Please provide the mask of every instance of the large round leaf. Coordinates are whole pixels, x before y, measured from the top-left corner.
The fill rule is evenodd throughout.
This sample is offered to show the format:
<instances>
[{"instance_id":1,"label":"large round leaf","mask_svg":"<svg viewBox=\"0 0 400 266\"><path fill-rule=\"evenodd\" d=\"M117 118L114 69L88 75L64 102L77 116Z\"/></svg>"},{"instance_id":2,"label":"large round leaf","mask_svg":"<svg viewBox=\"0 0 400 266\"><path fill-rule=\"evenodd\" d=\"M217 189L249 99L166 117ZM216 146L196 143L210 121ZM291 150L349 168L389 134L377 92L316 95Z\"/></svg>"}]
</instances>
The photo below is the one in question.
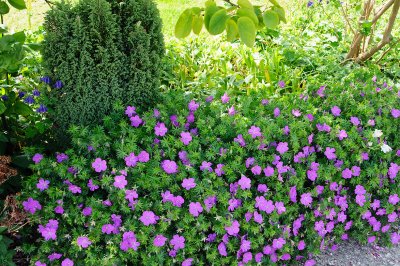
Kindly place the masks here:
<instances>
[{"instance_id":1,"label":"large round leaf","mask_svg":"<svg viewBox=\"0 0 400 266\"><path fill-rule=\"evenodd\" d=\"M251 47L254 45L256 34L256 27L252 20L250 18L246 17L243 17L239 18L237 23L238 25L239 35L243 43L249 47Z\"/></svg>"},{"instance_id":2,"label":"large round leaf","mask_svg":"<svg viewBox=\"0 0 400 266\"><path fill-rule=\"evenodd\" d=\"M187 37L190 33L192 29L192 25L193 17L192 11L190 9L186 9L180 16L176 24L175 29L175 36L178 38L183 38Z\"/></svg>"},{"instance_id":3,"label":"large round leaf","mask_svg":"<svg viewBox=\"0 0 400 266\"><path fill-rule=\"evenodd\" d=\"M259 21L257 16L253 8L249 9L250 8L240 8L239 10L238 8L237 15L240 17L247 17L251 19L256 26L258 25Z\"/></svg>"},{"instance_id":4,"label":"large round leaf","mask_svg":"<svg viewBox=\"0 0 400 266\"><path fill-rule=\"evenodd\" d=\"M274 11L278 14L280 20L284 22L284 23L288 22L286 20L285 14L285 10L281 7L275 6L271 9Z\"/></svg>"},{"instance_id":5,"label":"large round leaf","mask_svg":"<svg viewBox=\"0 0 400 266\"><path fill-rule=\"evenodd\" d=\"M269 10L263 14L263 19L265 26L269 28L274 29L279 25L279 18L278 14L275 11Z\"/></svg>"},{"instance_id":6,"label":"large round leaf","mask_svg":"<svg viewBox=\"0 0 400 266\"><path fill-rule=\"evenodd\" d=\"M193 32L197 35L201 32L203 25L203 17L201 16L195 16L194 15L192 24L193 30Z\"/></svg>"},{"instance_id":7,"label":"large round leaf","mask_svg":"<svg viewBox=\"0 0 400 266\"><path fill-rule=\"evenodd\" d=\"M236 39L239 32L238 27L235 21L231 19L229 19L226 26L227 36L227 41L231 42L235 40Z\"/></svg>"},{"instance_id":8,"label":"large round leaf","mask_svg":"<svg viewBox=\"0 0 400 266\"><path fill-rule=\"evenodd\" d=\"M205 27L209 32L209 27L210 21L212 17L216 12L220 10L220 7L217 7L215 3L216 2L207 2L206 5L205 13L204 18L204 23Z\"/></svg>"},{"instance_id":9,"label":"large round leaf","mask_svg":"<svg viewBox=\"0 0 400 266\"><path fill-rule=\"evenodd\" d=\"M4 1L0 1L0 15L4 15L10 12L8 11L10 10L8 5Z\"/></svg>"},{"instance_id":10,"label":"large round leaf","mask_svg":"<svg viewBox=\"0 0 400 266\"><path fill-rule=\"evenodd\" d=\"M217 35L221 33L225 30L227 20L230 18L225 9L220 9L222 10L217 11L211 18L209 26L209 33L213 35Z\"/></svg>"},{"instance_id":11,"label":"large round leaf","mask_svg":"<svg viewBox=\"0 0 400 266\"><path fill-rule=\"evenodd\" d=\"M238 0L238 5L243 8L247 8L252 9L253 7L249 0Z\"/></svg>"},{"instance_id":12,"label":"large round leaf","mask_svg":"<svg viewBox=\"0 0 400 266\"><path fill-rule=\"evenodd\" d=\"M10 5L17 9L21 10L26 9L26 6L24 0L9 0L7 1L11 4Z\"/></svg>"}]
</instances>

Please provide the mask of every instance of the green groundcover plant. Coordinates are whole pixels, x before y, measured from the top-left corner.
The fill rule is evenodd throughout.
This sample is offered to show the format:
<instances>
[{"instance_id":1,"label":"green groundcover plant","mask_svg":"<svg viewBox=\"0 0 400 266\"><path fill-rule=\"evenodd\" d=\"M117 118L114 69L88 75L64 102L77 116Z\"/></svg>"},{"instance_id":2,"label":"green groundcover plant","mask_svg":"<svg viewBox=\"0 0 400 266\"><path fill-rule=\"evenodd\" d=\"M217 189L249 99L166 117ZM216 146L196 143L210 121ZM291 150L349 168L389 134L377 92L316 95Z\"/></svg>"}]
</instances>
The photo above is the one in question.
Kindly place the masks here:
<instances>
[{"instance_id":1,"label":"green groundcover plant","mask_svg":"<svg viewBox=\"0 0 400 266\"><path fill-rule=\"evenodd\" d=\"M137 107L115 104L114 113L104 118L104 126L71 128L73 148L47 158L31 149L34 174L25 180L25 186L21 199L24 209L29 212L40 236L36 246L25 245L35 265L174 265L238 265L262 263L286 264L298 261L307 265L315 265L313 255L326 248L336 249L338 243L353 237L363 243L398 244L400 240L398 229L399 201L400 140L398 136L400 125L400 92L396 88L375 79L365 82L353 83L336 87L322 86L303 95L290 95L275 99L265 99L260 93L241 98L231 96L227 93L195 99L175 92L165 93L163 104L151 111L141 112Z\"/></svg>"}]
</instances>

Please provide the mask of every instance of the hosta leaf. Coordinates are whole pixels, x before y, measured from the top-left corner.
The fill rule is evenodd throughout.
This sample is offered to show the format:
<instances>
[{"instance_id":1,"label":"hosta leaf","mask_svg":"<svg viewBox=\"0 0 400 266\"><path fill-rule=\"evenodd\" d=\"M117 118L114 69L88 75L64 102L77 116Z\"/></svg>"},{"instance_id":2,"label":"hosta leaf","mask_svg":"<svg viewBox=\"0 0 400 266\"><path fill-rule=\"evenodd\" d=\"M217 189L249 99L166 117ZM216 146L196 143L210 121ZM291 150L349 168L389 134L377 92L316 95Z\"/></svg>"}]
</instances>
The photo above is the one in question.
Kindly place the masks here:
<instances>
[{"instance_id":1,"label":"hosta leaf","mask_svg":"<svg viewBox=\"0 0 400 266\"><path fill-rule=\"evenodd\" d=\"M26 6L24 0L9 0L7 1L11 4L10 5L17 9L21 10L26 9Z\"/></svg>"},{"instance_id":2,"label":"hosta leaf","mask_svg":"<svg viewBox=\"0 0 400 266\"><path fill-rule=\"evenodd\" d=\"M212 17L210 21L209 28L209 30L210 34L215 35L217 35L221 33L225 30L227 20L230 18L225 9L220 9L222 10L217 11Z\"/></svg>"},{"instance_id":3,"label":"hosta leaf","mask_svg":"<svg viewBox=\"0 0 400 266\"><path fill-rule=\"evenodd\" d=\"M202 16L195 16L194 15L192 24L193 30L193 32L197 35L201 32L203 25L203 21L204 21Z\"/></svg>"},{"instance_id":4,"label":"hosta leaf","mask_svg":"<svg viewBox=\"0 0 400 266\"><path fill-rule=\"evenodd\" d=\"M254 45L256 34L256 27L252 20L250 18L244 17L240 17L242 18L239 18L237 23L238 25L239 35L244 44L248 46L248 47L252 47Z\"/></svg>"},{"instance_id":5,"label":"hosta leaf","mask_svg":"<svg viewBox=\"0 0 400 266\"><path fill-rule=\"evenodd\" d=\"M256 26L257 26L259 22L256 13L255 13L253 8L249 9L250 8L241 8L237 11L237 15L240 17L247 17L251 19Z\"/></svg>"},{"instance_id":6,"label":"hosta leaf","mask_svg":"<svg viewBox=\"0 0 400 266\"><path fill-rule=\"evenodd\" d=\"M235 40L236 39L239 32L238 27L235 21L231 19L229 20L228 21L226 26L227 36L227 41L231 42Z\"/></svg>"},{"instance_id":7,"label":"hosta leaf","mask_svg":"<svg viewBox=\"0 0 400 266\"><path fill-rule=\"evenodd\" d=\"M192 25L193 17L192 11L190 9L186 9L180 16L176 24L175 29L175 36L178 38L183 38L187 37L190 33L192 29Z\"/></svg>"},{"instance_id":8,"label":"hosta leaf","mask_svg":"<svg viewBox=\"0 0 400 266\"><path fill-rule=\"evenodd\" d=\"M263 14L263 19L265 26L269 28L274 29L279 25L279 18L278 14L275 11L269 10Z\"/></svg>"}]
</instances>

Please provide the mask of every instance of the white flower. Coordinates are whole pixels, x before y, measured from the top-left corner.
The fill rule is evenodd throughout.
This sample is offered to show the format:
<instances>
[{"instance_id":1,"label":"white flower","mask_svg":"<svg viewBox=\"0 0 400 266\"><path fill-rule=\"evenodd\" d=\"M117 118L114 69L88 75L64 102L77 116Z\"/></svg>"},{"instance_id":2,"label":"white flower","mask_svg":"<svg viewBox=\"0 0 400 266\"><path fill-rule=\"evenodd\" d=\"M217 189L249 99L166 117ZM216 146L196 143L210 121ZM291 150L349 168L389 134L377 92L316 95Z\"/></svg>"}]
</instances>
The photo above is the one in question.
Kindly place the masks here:
<instances>
[{"instance_id":1,"label":"white flower","mask_svg":"<svg viewBox=\"0 0 400 266\"><path fill-rule=\"evenodd\" d=\"M380 130L376 129L375 130L373 134L373 135L374 138L378 138L382 136L383 134L384 133Z\"/></svg>"},{"instance_id":2,"label":"white flower","mask_svg":"<svg viewBox=\"0 0 400 266\"><path fill-rule=\"evenodd\" d=\"M381 150L385 153L389 153L388 152L392 151L392 148L386 144L384 144L381 146Z\"/></svg>"},{"instance_id":3,"label":"white flower","mask_svg":"<svg viewBox=\"0 0 400 266\"><path fill-rule=\"evenodd\" d=\"M368 146L370 147L374 144L372 142L368 142Z\"/></svg>"}]
</instances>

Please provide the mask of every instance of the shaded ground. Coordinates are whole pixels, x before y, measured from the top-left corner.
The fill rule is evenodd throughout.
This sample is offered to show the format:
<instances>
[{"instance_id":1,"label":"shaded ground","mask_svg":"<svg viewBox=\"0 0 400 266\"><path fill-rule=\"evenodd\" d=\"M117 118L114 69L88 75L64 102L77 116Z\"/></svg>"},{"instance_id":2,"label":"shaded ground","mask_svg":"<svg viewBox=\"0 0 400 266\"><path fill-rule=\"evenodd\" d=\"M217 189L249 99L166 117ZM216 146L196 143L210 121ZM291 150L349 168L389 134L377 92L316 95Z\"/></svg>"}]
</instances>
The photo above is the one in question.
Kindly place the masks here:
<instances>
[{"instance_id":1,"label":"shaded ground","mask_svg":"<svg viewBox=\"0 0 400 266\"><path fill-rule=\"evenodd\" d=\"M396 266L400 265L400 246L398 245L392 248L385 248L369 245L362 246L354 241L349 241L349 242L341 244L337 250L333 252L329 250L320 255L316 259L317 265L330 266L351 266L355 265L372 266Z\"/></svg>"}]
</instances>

